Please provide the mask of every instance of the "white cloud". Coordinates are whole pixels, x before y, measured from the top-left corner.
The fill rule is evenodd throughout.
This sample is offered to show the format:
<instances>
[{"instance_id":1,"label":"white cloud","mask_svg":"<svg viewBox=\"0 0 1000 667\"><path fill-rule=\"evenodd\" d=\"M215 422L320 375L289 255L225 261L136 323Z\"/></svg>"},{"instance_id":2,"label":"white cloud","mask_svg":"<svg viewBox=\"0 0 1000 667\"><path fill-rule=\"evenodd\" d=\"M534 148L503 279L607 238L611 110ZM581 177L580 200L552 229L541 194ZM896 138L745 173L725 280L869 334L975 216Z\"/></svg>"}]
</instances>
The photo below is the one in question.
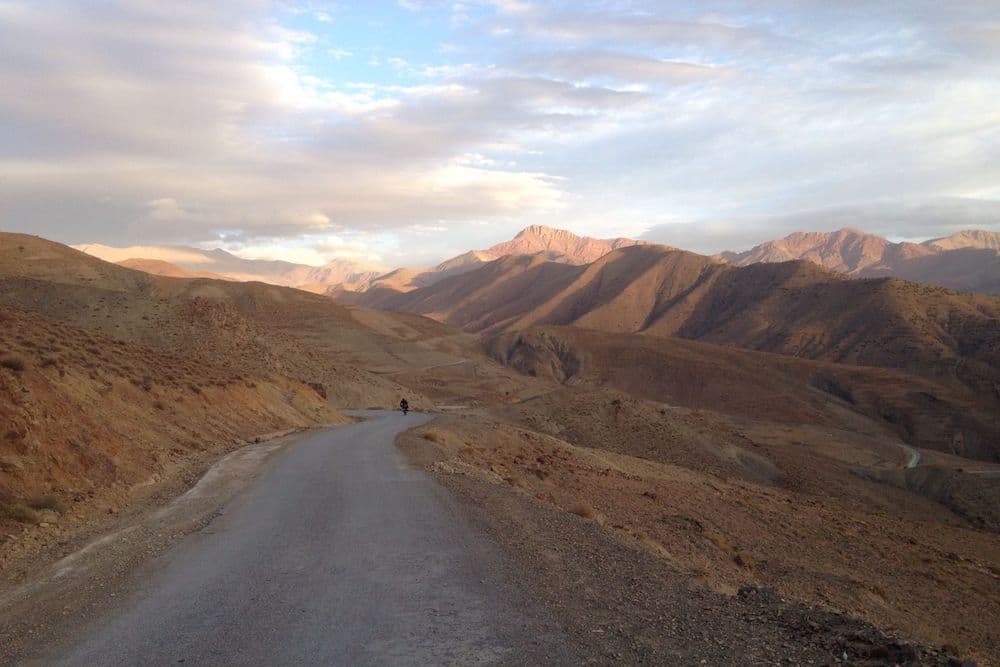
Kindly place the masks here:
<instances>
[{"instance_id":1,"label":"white cloud","mask_svg":"<svg viewBox=\"0 0 1000 667\"><path fill-rule=\"evenodd\" d=\"M1000 98L1000 34L988 3L961 0L943 5L874 0L845 13L821 1L666 3L650 0L531 3L520 0L402 0L397 18L418 29L442 14L454 17L448 35L435 34L426 54L410 44L384 42L387 28L361 13L367 32L339 42L331 36L362 9L343 3L236 0L185 4L0 0L0 218L5 226L70 241L228 243L235 246L320 252L298 241L331 232L364 234L388 258L409 250L430 260L431 228L448 228L450 248L479 246L480 221L502 236L529 222L544 222L606 236L669 220L744 221L749 226L705 226L736 244L754 224L768 237L788 222L822 225L820 218L791 213L894 202L913 216L865 217L884 231L912 234L929 220L915 202L931 199L960 219L967 200L1000 198L1000 124L995 101ZM376 78L364 81L365 60L379 67ZM393 246L386 233L414 244Z\"/></svg>"}]
</instances>

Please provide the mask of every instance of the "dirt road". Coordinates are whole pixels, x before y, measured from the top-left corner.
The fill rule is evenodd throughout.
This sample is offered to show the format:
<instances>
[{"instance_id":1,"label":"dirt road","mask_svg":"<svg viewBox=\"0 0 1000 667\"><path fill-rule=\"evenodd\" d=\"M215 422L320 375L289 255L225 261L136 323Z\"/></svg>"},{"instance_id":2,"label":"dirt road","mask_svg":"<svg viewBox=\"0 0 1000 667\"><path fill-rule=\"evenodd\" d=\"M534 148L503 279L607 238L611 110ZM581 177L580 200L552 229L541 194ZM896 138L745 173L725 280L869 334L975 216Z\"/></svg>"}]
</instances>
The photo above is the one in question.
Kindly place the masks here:
<instances>
[{"instance_id":1,"label":"dirt road","mask_svg":"<svg viewBox=\"0 0 1000 667\"><path fill-rule=\"evenodd\" d=\"M921 460L921 453L917 448L904 444L900 443L900 447L903 449L907 456L907 461L903 468L910 469L917 467Z\"/></svg>"},{"instance_id":2,"label":"dirt road","mask_svg":"<svg viewBox=\"0 0 1000 667\"><path fill-rule=\"evenodd\" d=\"M41 662L67 665L186 664L573 664L576 660L557 631L539 619L541 614L524 606L506 584L499 550L470 526L450 495L423 472L407 466L393 444L396 433L428 420L423 415L379 412L359 424L309 433L275 459L265 472L202 531L192 534L151 564L155 575L123 598L120 608L103 620L82 626L70 649L40 658Z\"/></svg>"}]
</instances>

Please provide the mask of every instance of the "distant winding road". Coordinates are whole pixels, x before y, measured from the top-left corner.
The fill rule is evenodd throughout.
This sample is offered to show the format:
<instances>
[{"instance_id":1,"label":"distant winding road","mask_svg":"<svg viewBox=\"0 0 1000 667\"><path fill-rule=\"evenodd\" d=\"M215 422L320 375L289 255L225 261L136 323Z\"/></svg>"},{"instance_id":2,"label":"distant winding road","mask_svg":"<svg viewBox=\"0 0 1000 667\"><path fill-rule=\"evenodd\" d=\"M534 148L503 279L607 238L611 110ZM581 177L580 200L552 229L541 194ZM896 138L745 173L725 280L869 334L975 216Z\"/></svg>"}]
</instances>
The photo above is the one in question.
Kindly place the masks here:
<instances>
[{"instance_id":1,"label":"distant winding road","mask_svg":"<svg viewBox=\"0 0 1000 667\"><path fill-rule=\"evenodd\" d=\"M921 454L918 449L912 446L900 443L900 446L908 456L907 461L904 465L904 468L909 469L915 468L920 462L921 458Z\"/></svg>"},{"instance_id":2,"label":"distant winding road","mask_svg":"<svg viewBox=\"0 0 1000 667\"><path fill-rule=\"evenodd\" d=\"M44 662L66 665L225 665L240 664L281 665L572 664L577 661L537 612L522 607L505 585L501 555L467 523L450 494L421 471L408 467L393 443L398 432L429 420L423 415L378 412L367 422L309 433L274 460L265 472L206 528L187 537L153 563L153 575L106 619L81 628L75 645Z\"/></svg>"}]
</instances>

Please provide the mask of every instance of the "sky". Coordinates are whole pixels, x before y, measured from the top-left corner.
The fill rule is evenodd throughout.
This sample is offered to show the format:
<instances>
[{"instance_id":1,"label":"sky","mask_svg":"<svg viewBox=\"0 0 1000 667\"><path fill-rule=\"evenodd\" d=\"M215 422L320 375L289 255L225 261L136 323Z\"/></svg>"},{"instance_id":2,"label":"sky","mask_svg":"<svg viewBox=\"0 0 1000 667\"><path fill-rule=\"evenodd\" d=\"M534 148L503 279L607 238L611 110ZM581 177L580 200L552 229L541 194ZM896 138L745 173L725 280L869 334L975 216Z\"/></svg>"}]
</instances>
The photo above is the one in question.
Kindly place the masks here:
<instances>
[{"instance_id":1,"label":"sky","mask_svg":"<svg viewBox=\"0 0 1000 667\"><path fill-rule=\"evenodd\" d=\"M528 224L544 224L588 235L639 237L701 252L743 248L796 231L857 227L895 239L921 240L972 227L1000 231L1000 0L755 0L655 1L637 0L370 0L359 2L308 0L0 0L0 227L74 244L180 244L316 264L341 256L391 266L422 266L509 238Z\"/></svg>"}]
</instances>

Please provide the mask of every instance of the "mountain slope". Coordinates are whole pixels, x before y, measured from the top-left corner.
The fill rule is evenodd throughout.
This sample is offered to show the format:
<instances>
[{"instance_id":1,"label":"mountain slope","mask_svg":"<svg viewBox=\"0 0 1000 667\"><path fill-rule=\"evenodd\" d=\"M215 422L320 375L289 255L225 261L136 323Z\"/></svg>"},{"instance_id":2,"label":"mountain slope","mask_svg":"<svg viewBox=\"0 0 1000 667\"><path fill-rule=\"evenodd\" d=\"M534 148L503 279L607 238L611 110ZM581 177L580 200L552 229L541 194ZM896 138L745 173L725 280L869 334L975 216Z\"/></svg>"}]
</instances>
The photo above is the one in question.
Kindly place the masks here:
<instances>
[{"instance_id":1,"label":"mountain slope","mask_svg":"<svg viewBox=\"0 0 1000 667\"><path fill-rule=\"evenodd\" d=\"M74 247L100 259L125 265L141 270L156 269L148 272L174 276L176 272L166 272L166 266L151 262L163 262L200 277L215 277L243 282L256 281L322 293L332 286L344 284L354 289L368 284L370 280L384 273L383 269L373 264L344 259L336 259L323 266L314 266L279 260L245 259L220 249L208 251L184 246L158 246L112 247L99 244L87 244ZM145 268L136 262L145 263Z\"/></svg>"},{"instance_id":2,"label":"mountain slope","mask_svg":"<svg viewBox=\"0 0 1000 667\"><path fill-rule=\"evenodd\" d=\"M963 387L953 387L899 371L832 363L739 349L683 339L600 332L574 327L543 326L499 334L486 340L487 351L498 361L529 375L547 378L575 387L608 386L643 399L696 409L707 409L749 420L808 425L877 437L879 429L915 446L986 460L1000 460L1000 417L995 400Z\"/></svg>"},{"instance_id":3,"label":"mountain slope","mask_svg":"<svg viewBox=\"0 0 1000 667\"><path fill-rule=\"evenodd\" d=\"M482 253L494 258L512 255L545 253L553 253L563 258L566 263L577 264L588 264L614 250L626 247L645 244L645 242L620 237L607 239L601 239L579 236L568 231L539 225L532 225L519 232L512 240L496 244Z\"/></svg>"},{"instance_id":4,"label":"mountain slope","mask_svg":"<svg viewBox=\"0 0 1000 667\"><path fill-rule=\"evenodd\" d=\"M138 258L134 258L117 262L120 266L160 276L184 278L205 278L223 280L228 279L219 274L209 272L193 271L184 269L174 264L162 260Z\"/></svg>"},{"instance_id":5,"label":"mountain slope","mask_svg":"<svg viewBox=\"0 0 1000 667\"><path fill-rule=\"evenodd\" d=\"M599 239L576 235L571 232L534 224L522 230L511 240L499 243L484 250L473 250L447 260L428 270L406 269L397 269L372 281L369 289L375 294L365 298L346 295L340 290L336 290L337 297L349 302L374 303L389 295L385 291L407 292L422 287L428 287L446 278L462 275L500 258L519 255L538 255L546 260L571 265L587 264L616 249L637 245L645 245L646 242L623 238Z\"/></svg>"},{"instance_id":6,"label":"mountain slope","mask_svg":"<svg viewBox=\"0 0 1000 667\"><path fill-rule=\"evenodd\" d=\"M366 312L338 304L327 297L267 284L156 276L111 264L62 245L26 235L0 234L0 304L35 312L75 326L150 347L195 354L239 372L283 375L323 385L334 403L341 406L394 405L407 390L373 371L408 368L407 359L427 359L427 365L456 358L452 354L440 353L420 341L450 336L451 330L425 318Z\"/></svg>"},{"instance_id":7,"label":"mountain slope","mask_svg":"<svg viewBox=\"0 0 1000 667\"><path fill-rule=\"evenodd\" d=\"M184 467L206 450L220 452L252 438L284 429L347 421L305 383L274 375L241 374L204 358L125 342L30 313L0 306L0 421L4 426L6 447L0 454L0 525L19 507L35 498L55 494L59 506L100 501L115 507L127 499L126 485L158 480ZM33 522L30 511L15 516Z\"/></svg>"},{"instance_id":8,"label":"mountain slope","mask_svg":"<svg viewBox=\"0 0 1000 667\"><path fill-rule=\"evenodd\" d=\"M680 337L822 360L901 369L924 376L962 383L988 394L1000 396L1000 298L958 293L894 279L852 280L805 261L732 267L698 255L656 246L638 246L615 251L586 266L571 266L525 256L504 258L472 272L411 292L372 295L380 307L424 314L470 331L494 333L543 324L572 325L603 331Z\"/></svg>"},{"instance_id":9,"label":"mountain slope","mask_svg":"<svg viewBox=\"0 0 1000 667\"><path fill-rule=\"evenodd\" d=\"M806 260L853 277L896 277L966 291L1000 294L1000 233L981 230L967 230L945 238L934 239L921 243L894 242L849 227L833 232L797 232L782 239L764 243L744 252L725 252L715 257L724 261L741 266L764 262L780 262L794 260Z\"/></svg>"}]
</instances>

